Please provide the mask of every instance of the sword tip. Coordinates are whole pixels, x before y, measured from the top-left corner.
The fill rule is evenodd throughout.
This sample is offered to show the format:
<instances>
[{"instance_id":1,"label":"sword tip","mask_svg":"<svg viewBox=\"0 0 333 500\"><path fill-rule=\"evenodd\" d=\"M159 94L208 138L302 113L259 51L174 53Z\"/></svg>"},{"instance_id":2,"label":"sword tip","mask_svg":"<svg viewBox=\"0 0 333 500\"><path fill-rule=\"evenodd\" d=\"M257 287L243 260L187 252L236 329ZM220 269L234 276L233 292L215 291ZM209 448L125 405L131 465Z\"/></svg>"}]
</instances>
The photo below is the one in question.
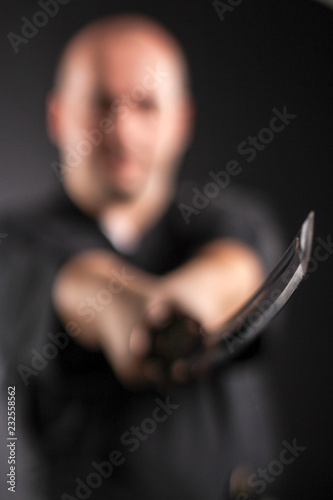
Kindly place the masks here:
<instances>
[{"instance_id":1,"label":"sword tip","mask_svg":"<svg viewBox=\"0 0 333 500\"><path fill-rule=\"evenodd\" d=\"M307 271L309 261L311 254L313 238L315 213L314 211L310 211L307 217L303 223L301 228L300 235L300 258L303 275L305 275Z\"/></svg>"}]
</instances>

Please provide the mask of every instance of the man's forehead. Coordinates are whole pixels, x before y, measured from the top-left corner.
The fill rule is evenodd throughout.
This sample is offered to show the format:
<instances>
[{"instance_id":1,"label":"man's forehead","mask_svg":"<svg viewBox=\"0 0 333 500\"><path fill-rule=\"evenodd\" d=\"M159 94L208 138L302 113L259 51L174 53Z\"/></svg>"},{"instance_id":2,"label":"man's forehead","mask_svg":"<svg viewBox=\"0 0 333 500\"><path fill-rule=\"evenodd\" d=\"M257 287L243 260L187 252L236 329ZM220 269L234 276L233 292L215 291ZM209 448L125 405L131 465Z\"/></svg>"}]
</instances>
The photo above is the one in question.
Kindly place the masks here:
<instances>
[{"instance_id":1,"label":"man's forehead","mask_svg":"<svg viewBox=\"0 0 333 500\"><path fill-rule=\"evenodd\" d=\"M184 67L182 57L175 44L156 30L152 32L139 26L124 30L118 29L112 29L106 26L100 30L93 29L75 38L68 48L61 62L59 73L63 81L73 80L79 77L85 82L93 84L96 80L103 81L103 85L120 89L127 86L139 85L147 75L158 71L164 75L168 74L169 85L178 85L183 78Z\"/></svg>"},{"instance_id":2,"label":"man's forehead","mask_svg":"<svg viewBox=\"0 0 333 500\"><path fill-rule=\"evenodd\" d=\"M150 74L152 79L155 74L159 84L164 86L165 83L172 83L172 80L180 80L177 67L173 58L165 51L153 45L151 41L139 37L131 36L126 37L111 37L99 46L92 60L92 65L94 69L96 77L103 81L108 87L121 90L127 86L143 85ZM158 77L157 74L164 75L164 77ZM169 82L166 81L167 74ZM152 88L157 86L151 85Z\"/></svg>"}]
</instances>

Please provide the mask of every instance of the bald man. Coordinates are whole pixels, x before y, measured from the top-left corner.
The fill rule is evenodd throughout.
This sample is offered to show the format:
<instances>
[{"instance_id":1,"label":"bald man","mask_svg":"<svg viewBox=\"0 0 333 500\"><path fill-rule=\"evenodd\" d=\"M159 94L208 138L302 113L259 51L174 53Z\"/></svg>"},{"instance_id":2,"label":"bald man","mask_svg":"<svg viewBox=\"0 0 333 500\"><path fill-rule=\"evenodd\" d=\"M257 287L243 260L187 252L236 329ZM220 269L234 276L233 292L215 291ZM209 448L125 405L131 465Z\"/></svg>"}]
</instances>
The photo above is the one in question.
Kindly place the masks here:
<instances>
[{"instance_id":1,"label":"bald man","mask_svg":"<svg viewBox=\"0 0 333 500\"><path fill-rule=\"evenodd\" d=\"M48 110L50 135L60 151L64 170L64 185L69 196L80 209L98 220L106 236L121 250L130 252L158 222L168 210L175 187L179 161L189 143L193 121L193 105L189 91L185 59L179 47L170 35L151 22L129 18L100 22L84 30L71 42L61 61L55 88L49 99ZM144 377L140 364L149 340L144 328L145 316L172 305L194 317L209 331L215 328L242 304L260 283L262 276L262 263L251 247L236 239L224 237L212 239L200 247L191 260L160 279L133 268L130 273L135 277L113 301L119 301L119 307L106 307L88 324L81 312L80 305L87 295L86 272L90 276L89 291L95 294L107 286L111 269L124 267L125 263L110 252L89 253L68 263L59 275L55 285L55 301L57 309L64 322L73 320L78 323L80 330L77 340L91 347L102 347L119 377ZM75 150L80 142L85 140L87 130L98 130L102 136L91 150L81 157L78 164L70 169L68 152ZM131 348L132 344L139 349L140 361ZM101 131L102 124L109 126L107 131ZM92 276L91 269L96 269L96 276Z\"/></svg>"},{"instance_id":2,"label":"bald man","mask_svg":"<svg viewBox=\"0 0 333 500\"><path fill-rule=\"evenodd\" d=\"M255 390L256 376L243 379L237 401L227 395L234 376L232 371L186 385L168 385L168 392L160 392L164 376L159 359L151 360L151 327L162 326L174 309L196 320L210 335L240 307L260 284L272 257L260 243L266 218L249 197L231 189L188 218L181 207L190 207L195 189L177 189L177 175L183 154L190 144L194 122L194 108L185 56L174 37L155 22L135 15L97 21L80 31L67 46L59 62L54 87L47 99L48 130L51 139L59 150L63 192L23 213L7 218L12 238L1 254L10 285L3 289L11 305L3 320L5 330L12 333L3 343L3 352L7 352L8 379L23 389L20 404L25 412L23 448L29 450L40 475L32 471L23 498L64 499L74 498L157 499L221 499L226 492L231 470L237 462L259 461L265 453L265 419L250 418L261 391ZM246 431L241 439L228 441L240 408L248 412ZM186 363L176 359L168 375L176 382L187 380ZM252 445L260 427L263 441L255 450ZM254 399L247 408L248 387Z\"/></svg>"}]
</instances>

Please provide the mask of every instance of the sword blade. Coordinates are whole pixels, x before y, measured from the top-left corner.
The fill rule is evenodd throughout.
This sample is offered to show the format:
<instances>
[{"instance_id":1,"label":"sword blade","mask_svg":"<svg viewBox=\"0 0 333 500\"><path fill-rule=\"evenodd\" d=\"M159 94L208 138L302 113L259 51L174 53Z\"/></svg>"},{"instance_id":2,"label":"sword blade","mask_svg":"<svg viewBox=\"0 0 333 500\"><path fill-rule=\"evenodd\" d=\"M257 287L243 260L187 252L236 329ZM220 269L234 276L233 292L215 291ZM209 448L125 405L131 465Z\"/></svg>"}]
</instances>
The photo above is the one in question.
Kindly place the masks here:
<instances>
[{"instance_id":1,"label":"sword blade","mask_svg":"<svg viewBox=\"0 0 333 500\"><path fill-rule=\"evenodd\" d=\"M214 365L226 362L242 352L264 329L286 304L301 282L306 274L311 254L314 225L314 214L312 210L305 220L293 241L277 265L269 275L263 284L240 310L216 332L205 336L205 348L191 360L191 369L193 373L204 371Z\"/></svg>"}]
</instances>

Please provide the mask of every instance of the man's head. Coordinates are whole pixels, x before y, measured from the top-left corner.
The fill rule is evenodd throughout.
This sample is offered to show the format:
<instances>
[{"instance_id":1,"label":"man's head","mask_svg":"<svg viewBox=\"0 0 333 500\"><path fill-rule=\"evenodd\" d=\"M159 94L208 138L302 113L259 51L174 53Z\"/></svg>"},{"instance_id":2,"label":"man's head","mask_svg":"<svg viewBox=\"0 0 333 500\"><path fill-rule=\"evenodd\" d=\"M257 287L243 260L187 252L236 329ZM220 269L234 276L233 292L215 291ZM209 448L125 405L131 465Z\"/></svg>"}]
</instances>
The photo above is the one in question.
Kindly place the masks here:
<instances>
[{"instance_id":1,"label":"man's head","mask_svg":"<svg viewBox=\"0 0 333 500\"><path fill-rule=\"evenodd\" d=\"M50 136L59 149L64 170L64 180L66 188L79 203L98 209L114 201L128 201L144 195L159 184L171 185L175 176L180 158L186 149L190 140L192 120L192 105L189 91L187 66L182 50L170 33L153 21L139 16L126 15L95 22L82 30L70 42L64 52L57 69L54 89L48 100L48 119Z\"/></svg>"}]
</instances>

